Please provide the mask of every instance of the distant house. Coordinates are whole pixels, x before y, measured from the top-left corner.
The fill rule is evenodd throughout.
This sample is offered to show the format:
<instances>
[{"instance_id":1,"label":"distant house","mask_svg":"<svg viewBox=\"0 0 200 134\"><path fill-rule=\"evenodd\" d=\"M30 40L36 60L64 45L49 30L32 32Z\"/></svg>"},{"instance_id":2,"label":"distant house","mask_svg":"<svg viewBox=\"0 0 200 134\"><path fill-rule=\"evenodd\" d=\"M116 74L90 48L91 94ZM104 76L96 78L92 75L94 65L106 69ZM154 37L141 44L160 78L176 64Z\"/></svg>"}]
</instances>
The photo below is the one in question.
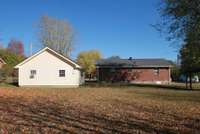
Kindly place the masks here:
<instances>
[{"instance_id":1,"label":"distant house","mask_svg":"<svg viewBox=\"0 0 200 134\"><path fill-rule=\"evenodd\" d=\"M77 63L66 57L47 47L28 58L19 64L14 67L18 70L18 82L19 86L64 86L75 87L79 86L82 82L81 73L81 67Z\"/></svg>"},{"instance_id":2,"label":"distant house","mask_svg":"<svg viewBox=\"0 0 200 134\"><path fill-rule=\"evenodd\" d=\"M0 70L3 66L3 65L7 64L6 63L1 57L0 60Z\"/></svg>"},{"instance_id":3,"label":"distant house","mask_svg":"<svg viewBox=\"0 0 200 134\"><path fill-rule=\"evenodd\" d=\"M171 81L170 72L171 63L167 60L163 59L131 59L133 58L125 59L121 59L117 57L114 58L104 59L98 61L96 65L97 67L97 71L98 79L99 81L112 82L120 82L139 83L155 83L159 84L164 83L168 83Z\"/></svg>"}]
</instances>

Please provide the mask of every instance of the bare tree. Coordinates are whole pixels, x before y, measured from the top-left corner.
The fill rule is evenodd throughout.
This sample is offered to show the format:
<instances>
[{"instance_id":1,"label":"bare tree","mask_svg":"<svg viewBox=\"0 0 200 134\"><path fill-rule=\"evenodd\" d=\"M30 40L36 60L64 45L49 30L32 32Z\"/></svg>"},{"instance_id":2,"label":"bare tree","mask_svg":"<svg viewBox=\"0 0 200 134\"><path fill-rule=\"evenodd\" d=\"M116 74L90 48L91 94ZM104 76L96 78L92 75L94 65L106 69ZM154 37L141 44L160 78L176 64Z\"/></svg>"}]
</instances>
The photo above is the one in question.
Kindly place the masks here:
<instances>
[{"instance_id":1,"label":"bare tree","mask_svg":"<svg viewBox=\"0 0 200 134\"><path fill-rule=\"evenodd\" d=\"M8 44L7 50L8 48L8 50L13 52L14 53L18 55L22 55L23 57L24 53L24 44L20 41L15 39L11 39L9 43Z\"/></svg>"},{"instance_id":2,"label":"bare tree","mask_svg":"<svg viewBox=\"0 0 200 134\"><path fill-rule=\"evenodd\" d=\"M69 24L65 21L64 20L60 20L47 16L42 16L40 21L39 24L39 40L43 46L47 46L62 54L66 56L70 56L73 48L73 42L72 44L74 34L73 33L72 29Z\"/></svg>"}]
</instances>

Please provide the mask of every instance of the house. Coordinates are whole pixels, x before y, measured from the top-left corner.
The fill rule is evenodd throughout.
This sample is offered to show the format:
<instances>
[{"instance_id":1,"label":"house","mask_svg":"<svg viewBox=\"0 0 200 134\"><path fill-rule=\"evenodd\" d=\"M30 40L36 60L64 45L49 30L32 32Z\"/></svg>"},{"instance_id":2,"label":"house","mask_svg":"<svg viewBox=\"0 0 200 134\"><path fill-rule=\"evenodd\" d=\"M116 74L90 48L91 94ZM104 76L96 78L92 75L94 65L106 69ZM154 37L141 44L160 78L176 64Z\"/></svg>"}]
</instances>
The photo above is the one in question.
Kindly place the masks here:
<instances>
[{"instance_id":1,"label":"house","mask_svg":"<svg viewBox=\"0 0 200 134\"><path fill-rule=\"evenodd\" d=\"M3 65L7 64L6 63L1 57L0 60L0 70L3 66Z\"/></svg>"},{"instance_id":2,"label":"house","mask_svg":"<svg viewBox=\"0 0 200 134\"><path fill-rule=\"evenodd\" d=\"M18 71L18 85L21 86L52 86L75 87L79 86L82 82L81 71L81 67L77 63L70 59L47 47L46 47L17 65L15 67Z\"/></svg>"},{"instance_id":3,"label":"house","mask_svg":"<svg viewBox=\"0 0 200 134\"><path fill-rule=\"evenodd\" d=\"M115 57L111 58L98 60L96 65L97 69L98 80L101 82L103 81L108 82L120 82L139 83L155 83L159 84L164 83L170 83L171 81L170 72L171 64L168 60L162 59L131 59L133 58L125 59L121 59L118 57Z\"/></svg>"}]
</instances>

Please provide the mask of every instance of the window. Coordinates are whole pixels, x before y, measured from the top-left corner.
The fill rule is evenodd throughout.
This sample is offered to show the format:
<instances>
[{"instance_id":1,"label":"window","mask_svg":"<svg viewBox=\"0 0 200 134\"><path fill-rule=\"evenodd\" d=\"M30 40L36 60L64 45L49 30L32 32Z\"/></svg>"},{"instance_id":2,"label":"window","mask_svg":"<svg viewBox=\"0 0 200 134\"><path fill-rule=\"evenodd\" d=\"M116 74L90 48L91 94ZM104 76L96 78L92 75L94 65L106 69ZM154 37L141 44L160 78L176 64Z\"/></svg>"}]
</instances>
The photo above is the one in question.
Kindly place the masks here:
<instances>
[{"instance_id":1,"label":"window","mask_svg":"<svg viewBox=\"0 0 200 134\"><path fill-rule=\"evenodd\" d=\"M159 75L159 69L154 69L154 75Z\"/></svg>"},{"instance_id":2,"label":"window","mask_svg":"<svg viewBox=\"0 0 200 134\"><path fill-rule=\"evenodd\" d=\"M36 70L30 70L30 77L31 79L35 78L36 72Z\"/></svg>"},{"instance_id":3,"label":"window","mask_svg":"<svg viewBox=\"0 0 200 134\"><path fill-rule=\"evenodd\" d=\"M59 70L59 77L65 77L65 70Z\"/></svg>"}]
</instances>

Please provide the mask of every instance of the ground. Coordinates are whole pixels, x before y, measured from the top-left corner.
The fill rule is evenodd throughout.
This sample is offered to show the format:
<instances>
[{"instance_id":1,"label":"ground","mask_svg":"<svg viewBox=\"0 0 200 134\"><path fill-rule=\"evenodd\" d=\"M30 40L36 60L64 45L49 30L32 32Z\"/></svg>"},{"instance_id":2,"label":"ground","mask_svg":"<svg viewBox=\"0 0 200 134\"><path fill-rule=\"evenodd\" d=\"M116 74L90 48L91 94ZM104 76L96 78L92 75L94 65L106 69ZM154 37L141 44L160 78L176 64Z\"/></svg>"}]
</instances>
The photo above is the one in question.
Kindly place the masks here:
<instances>
[{"instance_id":1,"label":"ground","mask_svg":"<svg viewBox=\"0 0 200 134\"><path fill-rule=\"evenodd\" d=\"M176 133L187 134L189 133L200 134L200 90L193 91L165 89L150 87L137 87L133 86L127 87L123 87L84 87L76 89L66 89L34 88L0 87L0 133L60 133L71 133L75 134L86 133L99 133L103 134L116 133L138 133L142 134L155 133Z\"/></svg>"}]
</instances>

